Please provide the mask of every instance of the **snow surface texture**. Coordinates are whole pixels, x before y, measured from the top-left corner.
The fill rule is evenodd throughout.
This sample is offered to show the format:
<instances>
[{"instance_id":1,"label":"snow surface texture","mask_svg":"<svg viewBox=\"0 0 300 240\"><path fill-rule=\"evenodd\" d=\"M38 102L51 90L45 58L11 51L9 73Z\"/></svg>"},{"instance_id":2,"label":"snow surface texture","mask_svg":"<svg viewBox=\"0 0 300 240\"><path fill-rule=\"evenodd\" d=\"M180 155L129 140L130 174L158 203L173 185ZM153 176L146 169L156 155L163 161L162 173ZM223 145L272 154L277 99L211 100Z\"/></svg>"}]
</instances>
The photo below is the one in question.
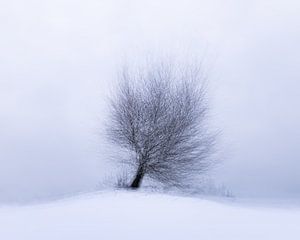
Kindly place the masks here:
<instances>
[{"instance_id":1,"label":"snow surface texture","mask_svg":"<svg viewBox=\"0 0 300 240\"><path fill-rule=\"evenodd\" d=\"M116 192L108 192L104 193L84 195L74 198L44 204L21 206L0 206L0 239L11 240L54 240L66 239L79 240L86 239L90 240L109 239L152 239L181 239L196 240L203 239L242 240L253 239L257 240L280 239L299 240L300 236L299 224L300 220L300 208L293 207L287 208L251 206L235 202L206 200L204 199L155 194Z\"/></svg>"}]
</instances>

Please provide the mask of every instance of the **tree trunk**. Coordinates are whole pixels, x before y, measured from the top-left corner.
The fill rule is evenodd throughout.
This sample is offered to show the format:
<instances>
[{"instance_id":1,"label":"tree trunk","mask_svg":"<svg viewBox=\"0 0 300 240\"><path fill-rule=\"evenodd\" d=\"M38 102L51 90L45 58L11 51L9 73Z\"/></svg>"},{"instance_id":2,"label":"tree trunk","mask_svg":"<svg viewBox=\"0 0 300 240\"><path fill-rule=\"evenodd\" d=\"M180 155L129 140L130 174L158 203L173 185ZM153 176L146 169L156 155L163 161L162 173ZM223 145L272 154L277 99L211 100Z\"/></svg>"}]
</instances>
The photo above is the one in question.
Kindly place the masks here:
<instances>
[{"instance_id":1,"label":"tree trunk","mask_svg":"<svg viewBox=\"0 0 300 240\"><path fill-rule=\"evenodd\" d=\"M135 189L139 188L141 184L142 180L144 176L144 173L142 169L140 168L139 168L135 177L130 186L130 188Z\"/></svg>"}]
</instances>

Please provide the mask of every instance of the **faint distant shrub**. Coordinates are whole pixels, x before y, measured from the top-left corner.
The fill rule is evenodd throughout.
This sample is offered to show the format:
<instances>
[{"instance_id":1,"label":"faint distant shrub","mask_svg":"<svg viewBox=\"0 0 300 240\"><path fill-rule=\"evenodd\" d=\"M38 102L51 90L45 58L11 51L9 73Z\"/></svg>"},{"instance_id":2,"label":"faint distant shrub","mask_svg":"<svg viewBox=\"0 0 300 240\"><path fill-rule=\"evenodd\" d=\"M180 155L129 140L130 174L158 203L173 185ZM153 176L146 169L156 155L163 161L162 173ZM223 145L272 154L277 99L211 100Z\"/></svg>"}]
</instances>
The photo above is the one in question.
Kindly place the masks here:
<instances>
[{"instance_id":1,"label":"faint distant shrub","mask_svg":"<svg viewBox=\"0 0 300 240\"><path fill-rule=\"evenodd\" d=\"M208 177L203 177L199 182L198 184L194 185L190 188L194 194L199 194L203 195L216 196L232 198L234 197L234 194L223 184L217 184L212 178Z\"/></svg>"},{"instance_id":2,"label":"faint distant shrub","mask_svg":"<svg viewBox=\"0 0 300 240\"><path fill-rule=\"evenodd\" d=\"M115 187L118 188L128 188L130 187L128 174L125 172L121 172L123 173L119 173L119 176L118 174L116 180L115 184Z\"/></svg>"}]
</instances>

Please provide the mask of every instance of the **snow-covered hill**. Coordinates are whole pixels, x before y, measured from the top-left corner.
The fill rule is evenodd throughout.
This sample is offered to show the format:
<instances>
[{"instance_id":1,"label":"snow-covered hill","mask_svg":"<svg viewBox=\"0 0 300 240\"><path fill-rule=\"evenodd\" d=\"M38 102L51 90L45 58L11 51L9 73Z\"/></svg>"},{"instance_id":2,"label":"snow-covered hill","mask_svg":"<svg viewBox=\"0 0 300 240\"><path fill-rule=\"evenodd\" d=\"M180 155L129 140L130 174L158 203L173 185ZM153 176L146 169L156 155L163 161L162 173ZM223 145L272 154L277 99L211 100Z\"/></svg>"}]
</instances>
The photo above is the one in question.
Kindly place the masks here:
<instances>
[{"instance_id":1,"label":"snow-covered hill","mask_svg":"<svg viewBox=\"0 0 300 240\"><path fill-rule=\"evenodd\" d=\"M119 239L142 240L167 239L208 240L212 239L221 240L242 240L295 239L300 239L300 207L294 207L285 208L274 207L251 206L233 201L215 201L197 198L172 196L168 195L127 192L107 192L103 193L90 194L49 203L23 206L0 206L0 239L11 240L106 240Z\"/></svg>"}]
</instances>

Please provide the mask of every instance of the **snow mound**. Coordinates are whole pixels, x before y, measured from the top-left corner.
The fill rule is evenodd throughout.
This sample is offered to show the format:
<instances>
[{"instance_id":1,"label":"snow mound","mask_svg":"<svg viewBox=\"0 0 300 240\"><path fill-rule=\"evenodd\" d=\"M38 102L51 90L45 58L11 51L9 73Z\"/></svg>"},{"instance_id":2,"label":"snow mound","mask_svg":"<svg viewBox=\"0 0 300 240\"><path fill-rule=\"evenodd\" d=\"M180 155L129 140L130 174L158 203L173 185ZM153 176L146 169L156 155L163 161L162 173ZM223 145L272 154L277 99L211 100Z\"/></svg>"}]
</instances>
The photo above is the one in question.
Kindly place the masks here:
<instances>
[{"instance_id":1,"label":"snow mound","mask_svg":"<svg viewBox=\"0 0 300 240\"><path fill-rule=\"evenodd\" d=\"M212 239L223 240L250 240L286 239L293 240L300 239L300 208L295 207L285 208L254 206L247 206L235 202L217 201L195 198L133 192L104 192L106 193L88 194L73 198L41 204L22 206L0 206L0 239L11 240L104 240L120 239L141 240L167 239L174 240L178 239L197 240L203 239L208 240Z\"/></svg>"}]
</instances>

